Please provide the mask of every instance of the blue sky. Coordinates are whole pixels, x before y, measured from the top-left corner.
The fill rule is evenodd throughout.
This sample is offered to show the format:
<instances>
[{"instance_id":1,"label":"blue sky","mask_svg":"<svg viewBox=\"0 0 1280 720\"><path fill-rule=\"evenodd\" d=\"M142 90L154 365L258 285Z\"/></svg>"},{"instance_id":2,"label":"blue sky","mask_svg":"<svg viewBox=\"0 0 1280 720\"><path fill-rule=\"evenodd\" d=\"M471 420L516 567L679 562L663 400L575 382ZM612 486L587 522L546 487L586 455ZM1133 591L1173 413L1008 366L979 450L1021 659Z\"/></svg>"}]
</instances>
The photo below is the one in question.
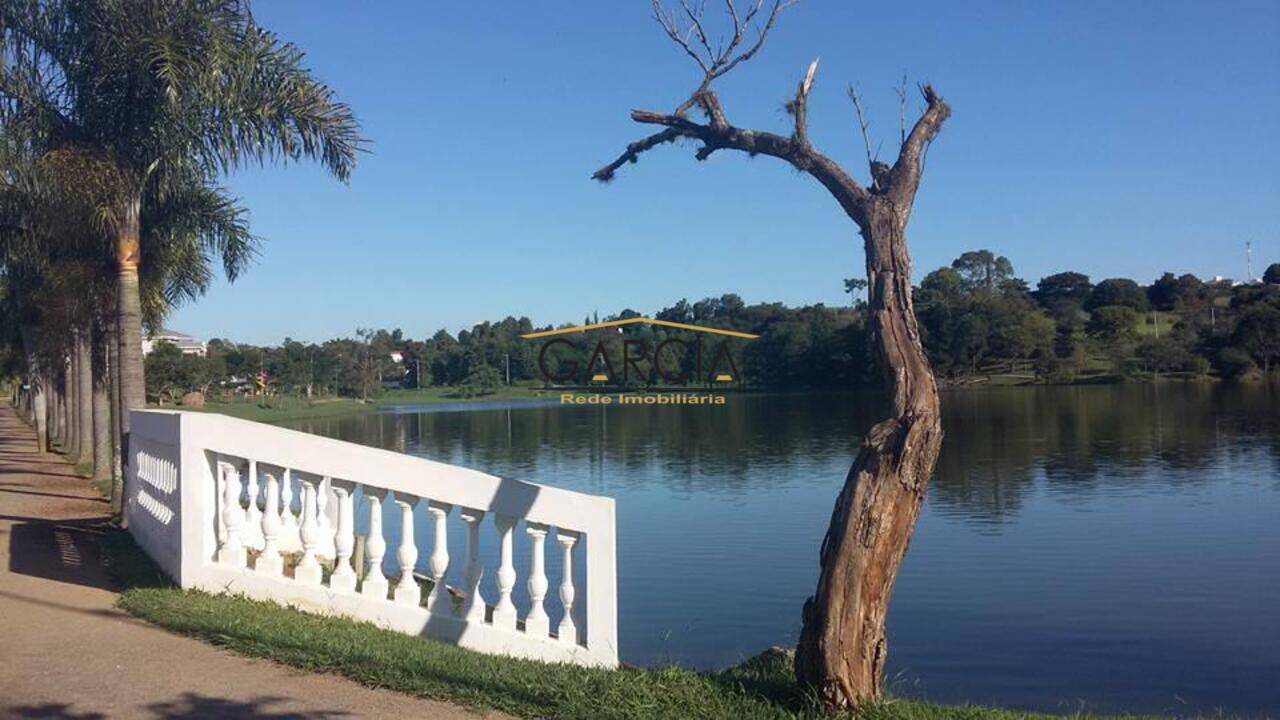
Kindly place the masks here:
<instances>
[{"instance_id":1,"label":"blue sky","mask_svg":"<svg viewBox=\"0 0 1280 720\"><path fill-rule=\"evenodd\" d=\"M220 282L203 300L177 310L167 325L193 334L261 343L351 335L357 326L400 327L414 338L508 315L527 315L537 323L572 321L629 307L649 313L680 299L737 292L749 302L845 303L841 278L865 275L857 230L818 184L775 160L725 152L698 164L690 146L654 150L607 186L590 181L590 173L646 131L627 118L631 107L671 110L699 80L694 67L659 31L644 0L579 3L315 2L274 0L254 6L259 21L305 49L312 69L354 108L371 143L348 186L308 164L242 170L226 181L250 210L254 231L264 238L262 257L234 286ZM856 82L871 111L872 132L891 157L897 132L895 85L903 73L933 83L954 111L933 149L908 234L918 278L966 250L985 247L1008 256L1029 281L1065 269L1148 281L1164 270L1242 277L1245 240L1253 240L1256 271L1280 257L1280 2L850 2L807 0L785 11L762 53L717 83L728 117L739 126L787 132L783 104L814 56L822 61L810 102L810 136L817 146L863 178L862 147L845 87Z\"/></svg>"}]
</instances>

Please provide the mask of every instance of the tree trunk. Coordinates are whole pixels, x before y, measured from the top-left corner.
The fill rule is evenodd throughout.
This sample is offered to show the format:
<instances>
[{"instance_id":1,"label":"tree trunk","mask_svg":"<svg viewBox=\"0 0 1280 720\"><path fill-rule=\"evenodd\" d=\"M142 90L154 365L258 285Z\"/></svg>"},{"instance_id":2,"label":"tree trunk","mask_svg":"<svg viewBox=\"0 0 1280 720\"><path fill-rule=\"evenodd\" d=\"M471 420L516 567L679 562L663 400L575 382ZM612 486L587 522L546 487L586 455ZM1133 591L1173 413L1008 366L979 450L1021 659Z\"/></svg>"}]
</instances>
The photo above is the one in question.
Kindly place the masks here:
<instances>
[{"instance_id":1,"label":"tree trunk","mask_svg":"<svg viewBox=\"0 0 1280 720\"><path fill-rule=\"evenodd\" d=\"M118 286L117 291L119 334L120 420L123 473L122 482L127 482L129 410L145 408L145 383L142 346L141 305L139 287L140 238L140 195L135 195L124 205L117 237ZM121 524L127 526L127 507L121 505ZM127 488L123 494L127 498Z\"/></svg>"},{"instance_id":2,"label":"tree trunk","mask_svg":"<svg viewBox=\"0 0 1280 720\"><path fill-rule=\"evenodd\" d=\"M93 336L93 345L91 354L92 380L93 469L93 481L100 486L112 480L112 460L111 413L108 387L109 381L104 333L99 329Z\"/></svg>"},{"instance_id":3,"label":"tree trunk","mask_svg":"<svg viewBox=\"0 0 1280 720\"><path fill-rule=\"evenodd\" d=\"M46 453L49 449L48 397L43 385L43 381L37 373L31 377L32 406L32 411L35 421L39 453Z\"/></svg>"},{"instance_id":4,"label":"tree trunk","mask_svg":"<svg viewBox=\"0 0 1280 720\"><path fill-rule=\"evenodd\" d=\"M75 459L76 464L89 463L94 459L94 450L93 383L89 331L77 333L75 342L76 362L76 400L77 452Z\"/></svg>"},{"instance_id":5,"label":"tree trunk","mask_svg":"<svg viewBox=\"0 0 1280 720\"><path fill-rule=\"evenodd\" d=\"M860 229L864 240L869 288L869 329L893 394L893 416L871 428L838 496L820 554L821 569L817 590L804 606L803 625L795 661L797 680L817 692L830 709L877 699L882 685L886 653L885 618L894 581L908 544L941 446L942 435L936 382L923 351L913 309L905 231L923 171L925 153L951 111L929 84L920 86L927 106L908 133L903 121L902 145L892 166L875 160L867 140L867 154L872 183L866 189L837 163L812 147L807 130L807 100L819 62L814 59L786 109L795 122L790 137L732 126L710 84L718 75L754 54L754 49L734 58L731 42L727 54L700 63L706 73L703 83L673 114L633 109L632 120L665 128L627 146L626 151L592 176L601 181L611 180L618 169L635 161L641 153L683 137L703 142L694 155L700 161L725 148L780 158L821 183ZM697 105L708 118L705 124L690 121L684 111ZM754 47L758 47L783 2L778 0ZM696 57L678 31L664 24L670 37ZM854 103L861 123L861 109L855 94Z\"/></svg>"},{"instance_id":6,"label":"tree trunk","mask_svg":"<svg viewBox=\"0 0 1280 720\"><path fill-rule=\"evenodd\" d=\"M64 378L64 422L66 431L63 449L67 460L74 465L78 461L79 451L78 424L79 418L76 394L79 387L77 375L77 369L78 355L74 338L69 350Z\"/></svg>"},{"instance_id":7,"label":"tree trunk","mask_svg":"<svg viewBox=\"0 0 1280 720\"><path fill-rule=\"evenodd\" d=\"M54 441L65 451L66 431L65 422L65 372L63 368L57 368L52 384L53 400L51 406L51 447Z\"/></svg>"},{"instance_id":8,"label":"tree trunk","mask_svg":"<svg viewBox=\"0 0 1280 720\"><path fill-rule=\"evenodd\" d=\"M34 352L35 342L33 325L23 322L20 326L21 339L28 364L28 380L30 387L31 412L36 429L39 452L44 453L50 449L49 440L47 382L44 375L44 368Z\"/></svg>"},{"instance_id":9,"label":"tree trunk","mask_svg":"<svg viewBox=\"0 0 1280 720\"><path fill-rule=\"evenodd\" d=\"M836 503L820 554L821 570L816 593L806 602L803 613L804 624L797 650L796 669L799 680L818 690L828 706L849 706L878 698L882 689L887 648L885 621L894 581L907 548L941 446L942 434L936 383L922 347L911 299L910 261L905 240L906 214L885 203L876 203L863 229L870 287L870 326L878 355L889 375L893 398L893 416L875 425L867 434Z\"/></svg>"},{"instance_id":10,"label":"tree trunk","mask_svg":"<svg viewBox=\"0 0 1280 720\"><path fill-rule=\"evenodd\" d=\"M114 317L107 320L105 324L104 345L105 343L110 416L111 470L112 484L110 496L111 506L117 514L121 511L123 490L122 479L121 444L122 437L119 362L118 321Z\"/></svg>"}]
</instances>

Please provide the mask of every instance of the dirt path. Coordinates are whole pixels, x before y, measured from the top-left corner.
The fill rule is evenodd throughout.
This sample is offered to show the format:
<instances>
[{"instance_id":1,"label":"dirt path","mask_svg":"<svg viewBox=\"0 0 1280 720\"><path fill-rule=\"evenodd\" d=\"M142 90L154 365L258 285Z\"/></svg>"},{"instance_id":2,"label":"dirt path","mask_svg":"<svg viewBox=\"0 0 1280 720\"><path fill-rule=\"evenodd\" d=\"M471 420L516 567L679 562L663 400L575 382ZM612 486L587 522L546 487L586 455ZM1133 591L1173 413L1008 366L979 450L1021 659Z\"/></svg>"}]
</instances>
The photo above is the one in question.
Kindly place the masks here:
<instances>
[{"instance_id":1,"label":"dirt path","mask_svg":"<svg viewBox=\"0 0 1280 720\"><path fill-rule=\"evenodd\" d=\"M0 405L0 718L329 718L348 717L476 719L481 716L469 709L364 687L340 677L298 671L266 661L245 658L153 627L113 607L117 594L100 566L96 538L108 509L59 456L38 452L33 432L6 403Z\"/></svg>"}]
</instances>

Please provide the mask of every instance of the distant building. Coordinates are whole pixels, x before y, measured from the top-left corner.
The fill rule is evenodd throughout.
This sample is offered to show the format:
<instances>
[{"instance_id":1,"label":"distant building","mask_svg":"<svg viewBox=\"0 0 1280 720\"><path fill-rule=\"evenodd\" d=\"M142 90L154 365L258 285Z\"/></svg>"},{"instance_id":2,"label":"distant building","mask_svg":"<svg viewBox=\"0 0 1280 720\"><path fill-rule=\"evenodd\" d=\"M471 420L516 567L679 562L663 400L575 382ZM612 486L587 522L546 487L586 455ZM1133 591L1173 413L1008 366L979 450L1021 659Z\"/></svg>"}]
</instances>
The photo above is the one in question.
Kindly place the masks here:
<instances>
[{"instance_id":1,"label":"distant building","mask_svg":"<svg viewBox=\"0 0 1280 720\"><path fill-rule=\"evenodd\" d=\"M150 354L158 343L165 342L173 344L185 355L195 355L203 358L207 353L207 346L205 342L197 340L191 336L167 329L162 328L158 332L143 340L142 347L144 355Z\"/></svg>"},{"instance_id":2,"label":"distant building","mask_svg":"<svg viewBox=\"0 0 1280 720\"><path fill-rule=\"evenodd\" d=\"M399 364L403 362L404 358L403 353L399 351L391 351L389 354L389 358L395 363Z\"/></svg>"}]
</instances>

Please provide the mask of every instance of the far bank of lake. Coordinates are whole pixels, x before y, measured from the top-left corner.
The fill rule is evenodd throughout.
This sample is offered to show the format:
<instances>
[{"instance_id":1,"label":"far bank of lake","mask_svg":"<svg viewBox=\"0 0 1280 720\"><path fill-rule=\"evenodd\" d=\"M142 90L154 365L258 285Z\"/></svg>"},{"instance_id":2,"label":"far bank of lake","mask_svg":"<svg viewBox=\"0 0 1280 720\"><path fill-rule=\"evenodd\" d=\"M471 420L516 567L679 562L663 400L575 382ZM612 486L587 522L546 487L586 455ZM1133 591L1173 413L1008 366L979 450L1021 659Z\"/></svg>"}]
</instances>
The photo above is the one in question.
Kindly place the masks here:
<instances>
[{"instance_id":1,"label":"far bank of lake","mask_svg":"<svg viewBox=\"0 0 1280 720\"><path fill-rule=\"evenodd\" d=\"M1076 387L1030 387L948 391L944 395L945 448L891 608L889 682L896 695L1057 711L1258 712L1280 706L1280 555L1280 389L1274 384L1164 383ZM770 645L795 643L801 605L816 577L818 544L862 432L881 416L878 397L857 394L741 394L719 407L562 406L553 398L509 398L500 402L387 406L370 413L286 423L299 429L539 482L616 497L618 504L622 655L632 663L676 662L697 667L725 667ZM429 520L420 512L418 532L427 532Z\"/></svg>"}]
</instances>

